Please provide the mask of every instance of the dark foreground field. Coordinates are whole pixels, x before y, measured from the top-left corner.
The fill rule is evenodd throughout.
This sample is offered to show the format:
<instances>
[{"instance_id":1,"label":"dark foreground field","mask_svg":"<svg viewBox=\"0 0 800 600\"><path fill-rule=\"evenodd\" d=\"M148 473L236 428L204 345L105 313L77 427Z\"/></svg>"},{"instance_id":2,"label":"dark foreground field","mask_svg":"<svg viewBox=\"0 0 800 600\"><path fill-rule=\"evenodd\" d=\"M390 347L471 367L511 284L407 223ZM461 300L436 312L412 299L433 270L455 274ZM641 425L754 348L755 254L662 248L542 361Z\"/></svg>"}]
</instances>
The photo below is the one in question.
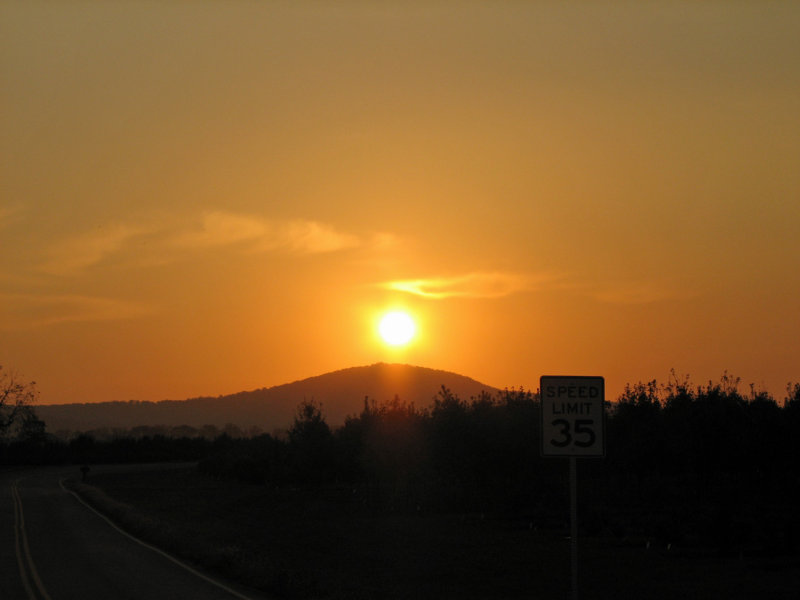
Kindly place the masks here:
<instances>
[{"instance_id":1,"label":"dark foreground field","mask_svg":"<svg viewBox=\"0 0 800 600\"><path fill-rule=\"evenodd\" d=\"M496 520L475 515L387 514L366 510L362 490L335 486L313 489L283 488L218 481L200 474L194 466L162 468L150 466L116 472L92 473L80 492L139 535L221 576L234 579L278 597L325 598L452 598L464 599L513 598L561 599L570 597L569 544L564 531L540 531L521 520ZM797 598L800 591L800 560L793 558L714 557L700 551L652 546L647 550L643 539L609 539L587 538L580 540L581 599Z\"/></svg>"}]
</instances>

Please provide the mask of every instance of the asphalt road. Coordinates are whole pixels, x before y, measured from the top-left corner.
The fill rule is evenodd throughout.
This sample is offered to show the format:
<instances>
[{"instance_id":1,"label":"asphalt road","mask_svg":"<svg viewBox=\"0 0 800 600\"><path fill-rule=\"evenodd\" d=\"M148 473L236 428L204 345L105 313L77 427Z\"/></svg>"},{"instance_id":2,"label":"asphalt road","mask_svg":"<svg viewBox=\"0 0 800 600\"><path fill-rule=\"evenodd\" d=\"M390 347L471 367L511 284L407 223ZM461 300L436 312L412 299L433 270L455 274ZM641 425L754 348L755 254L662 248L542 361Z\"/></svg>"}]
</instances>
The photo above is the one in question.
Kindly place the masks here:
<instances>
[{"instance_id":1,"label":"asphalt road","mask_svg":"<svg viewBox=\"0 0 800 600\"><path fill-rule=\"evenodd\" d=\"M91 599L114 600L156 600L163 599L220 600L249 599L256 600L256 596L211 579L153 548L126 535L88 507L59 484L62 478L76 475L76 468L58 468L0 470L0 600L84 600Z\"/></svg>"}]
</instances>

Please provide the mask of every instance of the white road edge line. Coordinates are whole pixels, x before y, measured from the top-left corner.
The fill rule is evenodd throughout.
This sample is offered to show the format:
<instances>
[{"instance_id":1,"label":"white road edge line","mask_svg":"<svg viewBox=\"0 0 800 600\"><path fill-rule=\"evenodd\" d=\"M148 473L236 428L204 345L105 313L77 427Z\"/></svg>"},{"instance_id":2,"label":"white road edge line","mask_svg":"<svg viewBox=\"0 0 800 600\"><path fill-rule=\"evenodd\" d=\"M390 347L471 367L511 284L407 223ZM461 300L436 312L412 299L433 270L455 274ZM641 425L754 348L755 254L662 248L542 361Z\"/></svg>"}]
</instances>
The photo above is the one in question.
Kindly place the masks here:
<instances>
[{"instance_id":1,"label":"white road edge line","mask_svg":"<svg viewBox=\"0 0 800 600\"><path fill-rule=\"evenodd\" d=\"M26 561L35 585L42 597L46 600L52 600L39 576L31 554L26 533L22 500L18 490L18 482L22 479L18 479L12 483L12 493L15 503L15 507L18 511L18 525L17 530L21 538L24 555ZM29 595L31 591L24 575L23 582ZM19 538L17 538L17 552L19 552ZM17 515L15 510L15 517ZM35 593L32 597L35 597Z\"/></svg>"},{"instance_id":2,"label":"white road edge line","mask_svg":"<svg viewBox=\"0 0 800 600\"><path fill-rule=\"evenodd\" d=\"M125 536L142 546L164 557L196 576L214 585L241 600L252 600L251 598L202 573L168 553L134 536L121 528L105 515L101 513L85 501L75 492L64 487L64 478L59 480L59 484L64 491L72 495L81 503L105 521L116 530Z\"/></svg>"},{"instance_id":3,"label":"white road edge line","mask_svg":"<svg viewBox=\"0 0 800 600\"><path fill-rule=\"evenodd\" d=\"M10 486L14 507L14 514L15 520L14 524L15 544L15 550L20 577L27 596L29 600L37 600L36 595L31 586L23 557L23 553L21 543L19 527L19 508L15 491L16 482Z\"/></svg>"}]
</instances>

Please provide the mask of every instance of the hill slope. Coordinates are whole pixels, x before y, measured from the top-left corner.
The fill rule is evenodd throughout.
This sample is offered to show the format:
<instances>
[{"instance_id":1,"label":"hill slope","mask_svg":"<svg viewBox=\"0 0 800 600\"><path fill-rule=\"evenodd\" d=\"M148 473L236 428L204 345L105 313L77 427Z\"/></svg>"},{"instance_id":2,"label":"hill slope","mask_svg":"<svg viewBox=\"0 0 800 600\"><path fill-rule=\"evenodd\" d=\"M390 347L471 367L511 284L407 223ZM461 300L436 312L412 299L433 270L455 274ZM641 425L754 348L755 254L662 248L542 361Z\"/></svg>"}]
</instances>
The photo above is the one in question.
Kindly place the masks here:
<instances>
[{"instance_id":1,"label":"hill slope","mask_svg":"<svg viewBox=\"0 0 800 600\"><path fill-rule=\"evenodd\" d=\"M395 395L421 408L429 406L443 384L464 400L477 395L482 391L493 393L498 390L467 377L450 372L400 364L377 363L373 365L345 369L282 385L213 398L205 397L178 401L144 402L112 402L77 404L45 405L37 407L37 414L45 421L50 432L62 430L85 431L100 428L129 428L141 425L191 426L198 427L209 424L220 427L230 423L243 427L258 426L267 431L291 425L298 404L304 400L314 400L320 403L327 422L334 427L341 425L347 416L360 413L366 396L381 403L391 400Z\"/></svg>"}]
</instances>

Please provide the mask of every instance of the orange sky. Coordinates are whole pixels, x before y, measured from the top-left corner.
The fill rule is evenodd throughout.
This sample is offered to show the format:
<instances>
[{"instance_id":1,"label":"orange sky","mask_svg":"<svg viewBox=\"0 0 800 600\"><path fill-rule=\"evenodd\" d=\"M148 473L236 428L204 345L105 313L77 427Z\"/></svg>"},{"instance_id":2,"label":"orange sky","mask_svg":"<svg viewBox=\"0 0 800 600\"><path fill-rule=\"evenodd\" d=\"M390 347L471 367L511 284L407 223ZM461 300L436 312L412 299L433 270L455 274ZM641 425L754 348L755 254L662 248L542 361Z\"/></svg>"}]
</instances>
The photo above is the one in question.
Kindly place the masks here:
<instances>
[{"instance_id":1,"label":"orange sky","mask_svg":"<svg viewBox=\"0 0 800 600\"><path fill-rule=\"evenodd\" d=\"M653 2L286 1L38 2L0 3L0 363L38 382L42 403L177 399L271 386L345 367L390 361L456 371L494 386L536 388L541 374L602 375L613 398L628 381L667 379L671 368L701 384L728 371L782 399L786 383L800 378L800 3L779 1ZM376 337L377 318L389 308L405 308L417 318L419 335L409 347L391 350Z\"/></svg>"}]
</instances>

